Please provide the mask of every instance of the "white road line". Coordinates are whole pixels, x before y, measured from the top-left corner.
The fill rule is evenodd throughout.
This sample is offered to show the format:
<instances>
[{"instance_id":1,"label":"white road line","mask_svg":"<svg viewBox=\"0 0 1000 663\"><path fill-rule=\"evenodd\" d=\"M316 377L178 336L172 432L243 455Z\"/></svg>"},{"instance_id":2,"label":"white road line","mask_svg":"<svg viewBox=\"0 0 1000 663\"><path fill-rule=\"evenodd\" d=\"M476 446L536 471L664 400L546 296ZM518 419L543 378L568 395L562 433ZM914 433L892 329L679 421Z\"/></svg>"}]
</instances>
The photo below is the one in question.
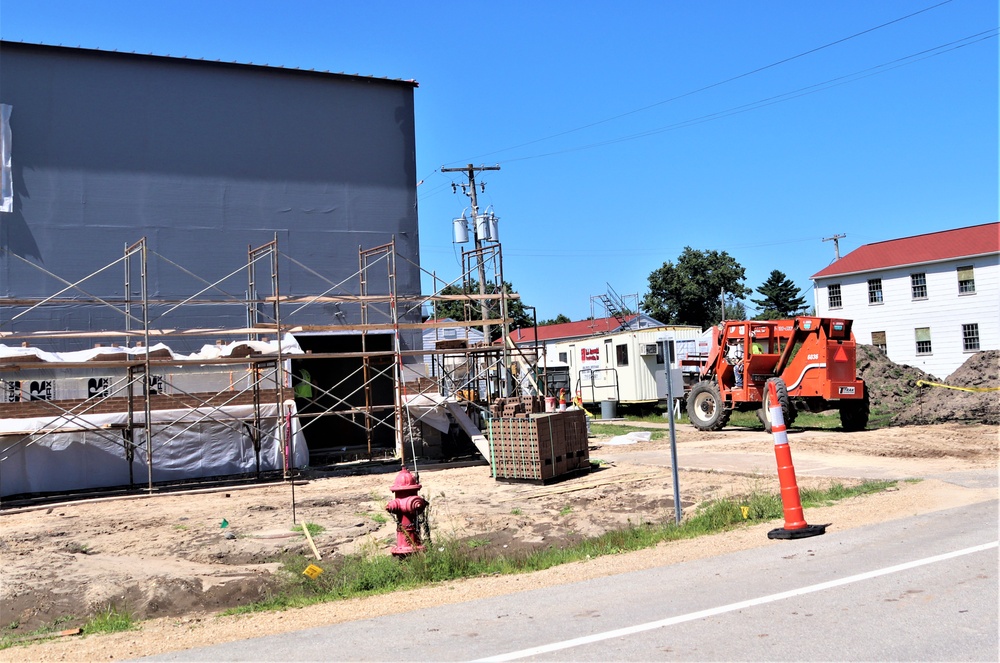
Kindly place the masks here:
<instances>
[{"instance_id":1,"label":"white road line","mask_svg":"<svg viewBox=\"0 0 1000 663\"><path fill-rule=\"evenodd\" d=\"M998 547L999 541L992 542L872 571L787 591L647 623L563 641L480 659L477 661L486 662L510 661L626 636L690 621L701 619L837 587L878 577Z\"/></svg>"}]
</instances>

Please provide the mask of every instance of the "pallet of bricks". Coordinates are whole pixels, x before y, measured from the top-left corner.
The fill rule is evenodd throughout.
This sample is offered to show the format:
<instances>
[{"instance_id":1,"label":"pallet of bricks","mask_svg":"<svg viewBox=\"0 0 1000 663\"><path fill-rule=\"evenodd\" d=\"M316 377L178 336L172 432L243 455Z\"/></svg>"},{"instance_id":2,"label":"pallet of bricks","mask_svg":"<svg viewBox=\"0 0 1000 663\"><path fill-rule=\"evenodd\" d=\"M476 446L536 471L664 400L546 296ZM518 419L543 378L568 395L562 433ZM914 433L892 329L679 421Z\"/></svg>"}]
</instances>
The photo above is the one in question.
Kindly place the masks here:
<instances>
[{"instance_id":1,"label":"pallet of bricks","mask_svg":"<svg viewBox=\"0 0 1000 663\"><path fill-rule=\"evenodd\" d=\"M561 476L590 471L585 411L581 410L551 413L544 413L544 400L538 397L500 398L491 408L493 415L490 426L494 476L497 480L545 483Z\"/></svg>"}]
</instances>

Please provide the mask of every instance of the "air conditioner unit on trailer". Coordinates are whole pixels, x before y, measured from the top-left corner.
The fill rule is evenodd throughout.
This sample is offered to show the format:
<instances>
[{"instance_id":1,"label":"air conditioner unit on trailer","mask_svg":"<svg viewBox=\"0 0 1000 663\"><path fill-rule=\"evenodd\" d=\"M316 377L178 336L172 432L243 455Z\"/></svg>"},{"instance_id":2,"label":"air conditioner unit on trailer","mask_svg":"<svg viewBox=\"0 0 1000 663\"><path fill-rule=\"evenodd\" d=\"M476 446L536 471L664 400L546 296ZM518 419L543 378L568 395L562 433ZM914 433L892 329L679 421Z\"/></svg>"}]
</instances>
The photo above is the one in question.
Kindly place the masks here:
<instances>
[{"instance_id":1,"label":"air conditioner unit on trailer","mask_svg":"<svg viewBox=\"0 0 1000 663\"><path fill-rule=\"evenodd\" d=\"M640 344L640 355L645 356L654 356L658 354L658 344L652 343L654 344Z\"/></svg>"}]
</instances>

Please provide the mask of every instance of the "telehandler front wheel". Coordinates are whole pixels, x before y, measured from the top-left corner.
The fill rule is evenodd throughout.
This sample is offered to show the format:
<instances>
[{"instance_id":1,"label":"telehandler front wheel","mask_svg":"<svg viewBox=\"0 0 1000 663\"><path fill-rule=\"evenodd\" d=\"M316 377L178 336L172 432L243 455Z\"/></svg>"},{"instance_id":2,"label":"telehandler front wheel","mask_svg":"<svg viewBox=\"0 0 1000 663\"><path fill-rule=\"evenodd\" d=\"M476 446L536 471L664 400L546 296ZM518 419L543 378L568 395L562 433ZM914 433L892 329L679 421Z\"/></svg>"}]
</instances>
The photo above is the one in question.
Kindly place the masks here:
<instances>
[{"instance_id":1,"label":"telehandler front wheel","mask_svg":"<svg viewBox=\"0 0 1000 663\"><path fill-rule=\"evenodd\" d=\"M777 394L777 400L781 407L784 421L786 427L790 427L796 418L797 412L787 393L787 388L784 382L781 378L771 378L766 381L775 383L775 390ZM772 429L771 414L770 409L772 406L770 395L770 391L765 384L762 407L758 411L758 417L763 424L766 432L771 433Z\"/></svg>"},{"instance_id":2,"label":"telehandler front wheel","mask_svg":"<svg viewBox=\"0 0 1000 663\"><path fill-rule=\"evenodd\" d=\"M720 394L719 388L714 381L704 380L694 385L687 399L687 413L691 422L700 431L716 431L721 429L729 422L732 410L726 408Z\"/></svg>"}]
</instances>

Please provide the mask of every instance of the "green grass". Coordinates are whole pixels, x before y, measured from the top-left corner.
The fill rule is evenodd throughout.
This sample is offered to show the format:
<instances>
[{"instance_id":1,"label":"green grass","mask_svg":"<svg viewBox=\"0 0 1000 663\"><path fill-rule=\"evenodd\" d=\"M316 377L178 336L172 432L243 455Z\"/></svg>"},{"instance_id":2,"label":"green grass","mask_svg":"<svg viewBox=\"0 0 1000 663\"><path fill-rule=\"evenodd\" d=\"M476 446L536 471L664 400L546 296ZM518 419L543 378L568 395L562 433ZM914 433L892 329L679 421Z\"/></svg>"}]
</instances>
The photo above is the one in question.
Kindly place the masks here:
<instances>
[{"instance_id":1,"label":"green grass","mask_svg":"<svg viewBox=\"0 0 1000 663\"><path fill-rule=\"evenodd\" d=\"M613 424L603 424L595 422L591 424L590 429L592 435L599 436L612 436L626 435L631 432L642 431L651 432L651 440L656 440L663 439L668 433L663 430L655 430L645 429L640 426L633 426Z\"/></svg>"},{"instance_id":2,"label":"green grass","mask_svg":"<svg viewBox=\"0 0 1000 663\"><path fill-rule=\"evenodd\" d=\"M129 611L119 610L115 605L108 605L105 609L93 615L81 626L82 634L86 635L126 631L135 628L136 622ZM0 635L0 650L23 644L35 644L50 638L43 637L49 635L55 637L61 631L66 629L69 623L77 621L73 615L63 616L28 633L15 635L6 634ZM19 627L19 623L15 621L7 627L10 631Z\"/></svg>"},{"instance_id":3,"label":"green grass","mask_svg":"<svg viewBox=\"0 0 1000 663\"><path fill-rule=\"evenodd\" d=\"M559 548L551 547L533 551L506 552L489 546L485 538L436 542L423 554L397 560L376 549L336 559L315 581L301 575L310 560L298 555L287 556L283 561L283 587L266 600L228 611L232 614L283 609L365 595L381 594L454 579L491 575L522 573L545 569L561 564L648 548L663 542L697 537L783 518L783 510L779 495L752 490L749 494L703 503L678 526L672 521L660 523L644 522ZM822 490L802 490L801 496L804 507L818 506L855 496L881 492L897 483L879 481L848 487L838 484ZM748 517L743 518L741 506L748 506Z\"/></svg>"},{"instance_id":4,"label":"green grass","mask_svg":"<svg viewBox=\"0 0 1000 663\"><path fill-rule=\"evenodd\" d=\"M832 430L841 428L839 413L814 413L799 410L793 428L821 429ZM726 428L743 428L760 430L764 429L755 411L733 412ZM658 406L652 414L640 415L625 415L625 420L634 424L651 423L663 424L668 422L665 407ZM591 432L596 435L622 435L635 430L643 430L640 426L635 427L593 422L591 426ZM881 416L873 409L870 419L869 429L879 428L888 425L891 417ZM685 412L679 417L675 418L675 423L681 425L691 423ZM654 431L652 439L660 439L665 435L665 431Z\"/></svg>"},{"instance_id":5,"label":"green grass","mask_svg":"<svg viewBox=\"0 0 1000 663\"><path fill-rule=\"evenodd\" d=\"M326 530L323 526L313 523L306 523L306 526L310 535L315 536ZM303 532L303 525L294 525L291 529L295 532Z\"/></svg>"},{"instance_id":6,"label":"green grass","mask_svg":"<svg viewBox=\"0 0 1000 663\"><path fill-rule=\"evenodd\" d=\"M130 630L135 627L136 623L132 614L126 610L119 610L115 605L109 605L102 611L94 615L82 626L83 632L86 635L101 633L112 633Z\"/></svg>"}]
</instances>

